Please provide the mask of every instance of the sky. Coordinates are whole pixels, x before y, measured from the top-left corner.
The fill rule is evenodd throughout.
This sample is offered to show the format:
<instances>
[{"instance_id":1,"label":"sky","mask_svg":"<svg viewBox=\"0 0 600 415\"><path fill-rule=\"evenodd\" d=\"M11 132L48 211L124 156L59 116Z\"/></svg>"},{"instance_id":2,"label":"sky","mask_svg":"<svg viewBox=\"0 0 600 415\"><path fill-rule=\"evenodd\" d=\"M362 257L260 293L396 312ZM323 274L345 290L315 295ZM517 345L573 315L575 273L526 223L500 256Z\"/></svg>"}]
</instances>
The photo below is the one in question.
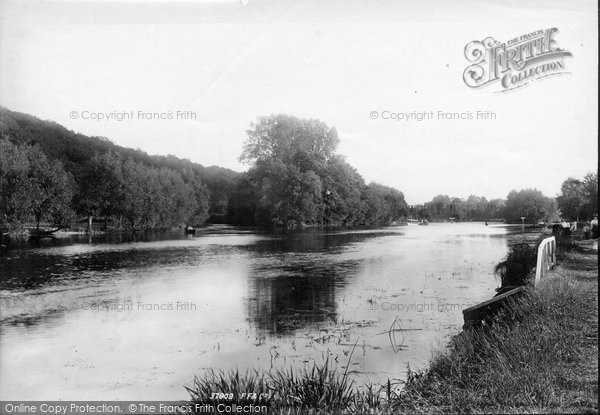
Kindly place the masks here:
<instances>
[{"instance_id":1,"label":"sky","mask_svg":"<svg viewBox=\"0 0 600 415\"><path fill-rule=\"evenodd\" d=\"M83 134L107 137L121 146L139 148L151 154L172 154L206 165L218 165L242 172L249 167L238 162L246 132L259 116L282 113L321 120L337 129L340 140L339 150L367 181L375 181L402 190L409 204L422 203L439 194L465 198L471 194L504 199L511 189L538 188L550 197L558 194L562 181L597 170L598 86L597 2L593 1L474 1L301 1L273 0L152 2L120 1L28 1L0 0L0 105L58 123ZM469 42L492 37L501 43L531 32L556 27L555 43L573 54L564 60L566 74L543 78L509 92L500 92L499 83L480 88L467 87L462 74L469 64L463 51ZM434 111L433 120L394 120L391 114ZM439 112L472 114L474 119L438 119ZM148 119L138 112L172 114L172 119ZM477 111L493 111L494 119L476 119ZM193 113L194 119L177 119L177 111ZM130 119L116 120L117 114L133 113ZM112 119L93 119L112 112Z\"/></svg>"}]
</instances>

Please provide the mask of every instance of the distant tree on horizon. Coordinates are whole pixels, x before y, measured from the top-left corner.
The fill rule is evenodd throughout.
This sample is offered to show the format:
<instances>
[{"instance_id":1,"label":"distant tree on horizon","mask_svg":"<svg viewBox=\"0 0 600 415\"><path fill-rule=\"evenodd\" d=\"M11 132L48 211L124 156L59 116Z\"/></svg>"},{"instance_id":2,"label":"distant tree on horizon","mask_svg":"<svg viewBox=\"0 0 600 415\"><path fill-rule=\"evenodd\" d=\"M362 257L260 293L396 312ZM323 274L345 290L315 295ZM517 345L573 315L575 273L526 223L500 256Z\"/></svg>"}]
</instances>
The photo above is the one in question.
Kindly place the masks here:
<instances>
[{"instance_id":1,"label":"distant tree on horizon","mask_svg":"<svg viewBox=\"0 0 600 415\"><path fill-rule=\"evenodd\" d=\"M598 211L598 180L597 173L589 173L584 176L583 181L572 177L567 178L561 185L561 194L555 199L563 217L570 220L590 220Z\"/></svg>"},{"instance_id":2,"label":"distant tree on horizon","mask_svg":"<svg viewBox=\"0 0 600 415\"><path fill-rule=\"evenodd\" d=\"M505 205L504 212L505 219L510 223L521 223L521 217L524 217L525 223L536 223L541 220L551 221L557 214L556 201L552 198L544 196L541 190L535 189L524 189L519 191L513 190L508 194Z\"/></svg>"}]
</instances>

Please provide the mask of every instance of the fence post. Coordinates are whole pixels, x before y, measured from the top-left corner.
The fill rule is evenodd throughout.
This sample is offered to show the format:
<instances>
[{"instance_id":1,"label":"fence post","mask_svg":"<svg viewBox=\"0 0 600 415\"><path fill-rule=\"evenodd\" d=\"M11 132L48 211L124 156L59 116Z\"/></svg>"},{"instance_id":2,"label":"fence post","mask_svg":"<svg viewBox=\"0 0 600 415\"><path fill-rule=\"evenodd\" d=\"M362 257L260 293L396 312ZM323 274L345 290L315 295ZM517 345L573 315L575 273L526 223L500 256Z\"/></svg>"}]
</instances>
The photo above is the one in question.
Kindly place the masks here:
<instances>
[{"instance_id":1,"label":"fence post","mask_svg":"<svg viewBox=\"0 0 600 415\"><path fill-rule=\"evenodd\" d=\"M556 261L556 239L553 235L552 237L546 238L542 240L538 248L537 254L536 273L535 278L534 285L537 285L541 279L546 273L549 270L555 265Z\"/></svg>"}]
</instances>

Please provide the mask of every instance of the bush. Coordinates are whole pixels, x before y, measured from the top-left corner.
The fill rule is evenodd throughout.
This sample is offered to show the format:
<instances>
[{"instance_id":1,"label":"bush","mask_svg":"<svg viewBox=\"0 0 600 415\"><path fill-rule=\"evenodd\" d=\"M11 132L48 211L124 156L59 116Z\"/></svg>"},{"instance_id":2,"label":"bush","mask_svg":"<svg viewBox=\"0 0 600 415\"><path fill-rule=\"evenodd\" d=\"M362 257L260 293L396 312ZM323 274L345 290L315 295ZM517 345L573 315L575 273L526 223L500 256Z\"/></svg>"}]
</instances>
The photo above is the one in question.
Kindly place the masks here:
<instances>
[{"instance_id":1,"label":"bush","mask_svg":"<svg viewBox=\"0 0 600 415\"><path fill-rule=\"evenodd\" d=\"M499 294L513 288L525 285L529 282L531 271L536 264L537 256L537 247L539 243L532 247L527 244L521 243L512 246L505 260L497 264L494 270L496 275L500 278L501 286L499 290Z\"/></svg>"},{"instance_id":2,"label":"bush","mask_svg":"<svg viewBox=\"0 0 600 415\"><path fill-rule=\"evenodd\" d=\"M565 260L565 255L572 253L581 253L584 251L582 247L575 243L571 236L567 233L563 233L559 232L554 235L556 239L557 251L557 259L561 261Z\"/></svg>"}]
</instances>

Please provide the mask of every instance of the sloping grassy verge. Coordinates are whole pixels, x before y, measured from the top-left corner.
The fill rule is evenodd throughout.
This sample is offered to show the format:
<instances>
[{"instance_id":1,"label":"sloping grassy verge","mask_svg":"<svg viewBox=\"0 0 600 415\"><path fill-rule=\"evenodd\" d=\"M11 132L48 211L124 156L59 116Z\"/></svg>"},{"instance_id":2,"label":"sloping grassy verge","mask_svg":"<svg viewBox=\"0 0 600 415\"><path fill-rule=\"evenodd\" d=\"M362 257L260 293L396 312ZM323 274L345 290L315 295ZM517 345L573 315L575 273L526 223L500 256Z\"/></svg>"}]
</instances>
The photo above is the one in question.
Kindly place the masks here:
<instances>
[{"instance_id":1,"label":"sloping grassy verge","mask_svg":"<svg viewBox=\"0 0 600 415\"><path fill-rule=\"evenodd\" d=\"M516 302L510 310L500 317L501 321L491 329L464 332L454 338L447 352L436 357L425 374L413 374L399 400L393 403L396 409L413 413L566 413L598 413L598 372L597 365L598 343L598 311L597 294L598 280L597 251L582 250L563 254L563 264L526 297Z\"/></svg>"}]
</instances>

